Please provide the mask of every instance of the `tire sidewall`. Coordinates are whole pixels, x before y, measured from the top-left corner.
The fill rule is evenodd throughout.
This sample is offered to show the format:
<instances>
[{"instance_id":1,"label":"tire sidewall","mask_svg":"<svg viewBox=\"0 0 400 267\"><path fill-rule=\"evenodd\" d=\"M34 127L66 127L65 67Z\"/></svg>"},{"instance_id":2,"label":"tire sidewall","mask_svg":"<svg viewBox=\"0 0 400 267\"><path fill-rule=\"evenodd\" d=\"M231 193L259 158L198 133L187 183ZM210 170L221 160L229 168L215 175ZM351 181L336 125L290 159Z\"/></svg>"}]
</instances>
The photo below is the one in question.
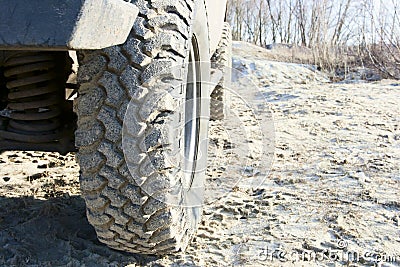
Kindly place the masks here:
<instances>
[{"instance_id":1,"label":"tire sidewall","mask_svg":"<svg viewBox=\"0 0 400 267\"><path fill-rule=\"evenodd\" d=\"M201 74L201 107L200 118L199 137L198 158L195 177L191 187L187 192L185 201L188 205L187 210L187 221L191 223L191 228L196 229L198 224L201 220L202 206L204 202L205 185L207 161L208 145L208 134L210 111L210 104L209 91L212 89L209 82L210 78L210 71L211 67L210 60L210 52L207 17L205 5L203 1L197 1L196 4L195 15L192 26L192 33L198 44L199 58L200 64L196 65L200 68Z\"/></svg>"}]
</instances>

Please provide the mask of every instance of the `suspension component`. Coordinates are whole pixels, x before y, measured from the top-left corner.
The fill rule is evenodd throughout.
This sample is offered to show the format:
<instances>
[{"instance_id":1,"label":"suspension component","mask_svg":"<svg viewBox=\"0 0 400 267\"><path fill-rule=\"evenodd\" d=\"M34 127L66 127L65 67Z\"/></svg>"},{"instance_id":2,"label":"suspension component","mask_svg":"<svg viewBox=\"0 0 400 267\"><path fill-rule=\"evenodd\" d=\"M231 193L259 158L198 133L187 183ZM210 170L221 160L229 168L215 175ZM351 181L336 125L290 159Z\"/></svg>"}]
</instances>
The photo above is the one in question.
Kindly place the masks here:
<instances>
[{"instance_id":1,"label":"suspension component","mask_svg":"<svg viewBox=\"0 0 400 267\"><path fill-rule=\"evenodd\" d=\"M59 141L62 137L62 132L59 127L62 126L61 114L64 103L65 87L65 74L66 58L64 53L50 52L19 52L7 58L4 64L4 75L8 92L8 102L7 109L10 110L9 120L6 128L0 131L0 139L34 144L39 143L47 143Z\"/></svg>"}]
</instances>

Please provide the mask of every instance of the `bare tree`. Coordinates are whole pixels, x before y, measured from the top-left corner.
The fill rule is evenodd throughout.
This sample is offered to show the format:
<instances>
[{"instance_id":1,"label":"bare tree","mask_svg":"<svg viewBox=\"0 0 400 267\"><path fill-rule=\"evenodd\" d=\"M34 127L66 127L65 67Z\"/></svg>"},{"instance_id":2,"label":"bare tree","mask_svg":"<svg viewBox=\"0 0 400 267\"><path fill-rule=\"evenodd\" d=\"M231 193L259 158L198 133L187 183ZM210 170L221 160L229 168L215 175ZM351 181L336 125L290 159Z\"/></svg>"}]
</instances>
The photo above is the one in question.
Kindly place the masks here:
<instances>
[{"instance_id":1,"label":"bare tree","mask_svg":"<svg viewBox=\"0 0 400 267\"><path fill-rule=\"evenodd\" d=\"M307 12L305 4L303 0L297 0L297 7L296 18L298 22L298 29L301 41L301 45L306 46L307 46L307 33L306 35L307 29L307 16L306 14Z\"/></svg>"},{"instance_id":2,"label":"bare tree","mask_svg":"<svg viewBox=\"0 0 400 267\"><path fill-rule=\"evenodd\" d=\"M399 0L282 0L278 1L266 0L228 0L227 17L232 26L234 40L245 40L263 46L269 43L276 43L280 42L308 47L313 50L314 63L325 69L333 70L342 66L346 68L353 63L364 66L372 66L391 78L400 77L400 4ZM351 57L347 55L351 52Z\"/></svg>"},{"instance_id":3,"label":"bare tree","mask_svg":"<svg viewBox=\"0 0 400 267\"><path fill-rule=\"evenodd\" d=\"M331 42L333 45L337 45L339 43L342 32L345 22L347 18L348 13L350 6L351 0L344 0L347 2L345 3L342 1L340 2L337 17L337 21L332 38Z\"/></svg>"}]
</instances>

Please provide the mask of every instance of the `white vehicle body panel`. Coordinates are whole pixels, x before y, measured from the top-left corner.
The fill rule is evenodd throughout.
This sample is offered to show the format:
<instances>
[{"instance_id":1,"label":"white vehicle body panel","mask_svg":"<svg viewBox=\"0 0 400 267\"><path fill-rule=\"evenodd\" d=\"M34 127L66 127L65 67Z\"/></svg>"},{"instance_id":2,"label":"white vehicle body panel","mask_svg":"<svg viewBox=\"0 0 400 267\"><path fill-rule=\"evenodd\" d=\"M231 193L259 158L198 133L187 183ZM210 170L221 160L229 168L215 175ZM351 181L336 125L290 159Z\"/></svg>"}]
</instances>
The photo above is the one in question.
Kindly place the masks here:
<instances>
[{"instance_id":1,"label":"white vehicle body panel","mask_svg":"<svg viewBox=\"0 0 400 267\"><path fill-rule=\"evenodd\" d=\"M215 52L221 37L223 27L223 23L225 19L226 8L227 0L204 0L207 12L208 20L208 25L210 44L210 48L211 56Z\"/></svg>"}]
</instances>

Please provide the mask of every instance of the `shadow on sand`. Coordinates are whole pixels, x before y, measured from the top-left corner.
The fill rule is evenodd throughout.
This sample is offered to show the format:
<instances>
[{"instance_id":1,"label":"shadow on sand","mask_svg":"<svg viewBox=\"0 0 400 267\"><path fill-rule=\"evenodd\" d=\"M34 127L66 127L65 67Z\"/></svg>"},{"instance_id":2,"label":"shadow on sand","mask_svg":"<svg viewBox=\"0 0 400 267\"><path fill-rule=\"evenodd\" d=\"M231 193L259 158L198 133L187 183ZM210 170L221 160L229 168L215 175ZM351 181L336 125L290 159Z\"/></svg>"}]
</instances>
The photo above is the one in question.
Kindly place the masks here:
<instances>
[{"instance_id":1,"label":"shadow on sand","mask_svg":"<svg viewBox=\"0 0 400 267\"><path fill-rule=\"evenodd\" d=\"M151 263L159 258L152 256L146 256L130 254L110 249L97 240L95 231L86 219L84 201L78 196L64 196L44 200L40 200L29 197L10 198L0 197L0 266L7 266L106 266L124 266L128 264L136 264L141 265Z\"/></svg>"}]
</instances>

